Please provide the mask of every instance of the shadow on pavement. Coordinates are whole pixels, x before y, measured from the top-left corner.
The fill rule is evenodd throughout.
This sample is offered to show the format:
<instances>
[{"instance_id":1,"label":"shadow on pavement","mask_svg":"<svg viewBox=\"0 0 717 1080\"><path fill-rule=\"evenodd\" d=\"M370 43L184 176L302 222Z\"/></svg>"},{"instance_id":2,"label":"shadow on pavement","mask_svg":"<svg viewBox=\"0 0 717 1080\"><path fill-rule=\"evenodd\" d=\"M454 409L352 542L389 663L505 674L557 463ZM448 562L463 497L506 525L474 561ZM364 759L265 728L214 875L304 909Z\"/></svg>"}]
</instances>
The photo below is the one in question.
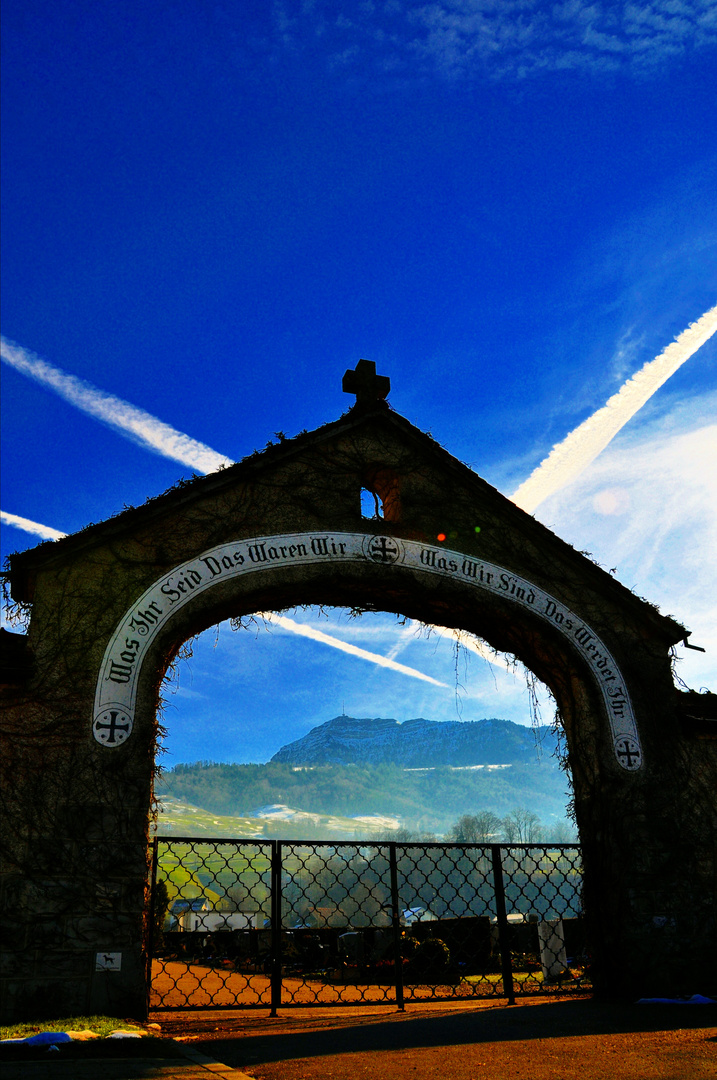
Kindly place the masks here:
<instances>
[{"instance_id":1,"label":"shadow on pavement","mask_svg":"<svg viewBox=\"0 0 717 1080\"><path fill-rule=\"evenodd\" d=\"M320 1029L307 1020L301 1030L279 1031L270 1028L278 1022L258 1019L236 1038L215 1038L193 1041L194 1048L236 1067L347 1053L353 1054L521 1040L546 1039L639 1032L711 1028L717 1024L717 1008L713 1006L608 1004L580 1001L486 1009L433 1016L424 1014L415 1018L393 1015L383 1020L353 1019Z\"/></svg>"}]
</instances>

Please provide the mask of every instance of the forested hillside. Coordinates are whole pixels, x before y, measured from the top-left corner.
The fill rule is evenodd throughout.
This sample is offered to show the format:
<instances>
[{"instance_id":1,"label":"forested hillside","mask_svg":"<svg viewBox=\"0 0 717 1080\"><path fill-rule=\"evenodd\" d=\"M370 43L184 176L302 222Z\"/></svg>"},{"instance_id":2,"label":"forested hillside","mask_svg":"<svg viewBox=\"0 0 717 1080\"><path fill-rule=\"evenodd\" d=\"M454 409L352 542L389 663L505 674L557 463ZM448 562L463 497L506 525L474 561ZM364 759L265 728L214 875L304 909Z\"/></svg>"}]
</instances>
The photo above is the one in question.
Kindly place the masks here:
<instances>
[{"instance_id":1,"label":"forested hillside","mask_svg":"<svg viewBox=\"0 0 717 1080\"><path fill-rule=\"evenodd\" d=\"M347 817L378 815L398 817L406 828L442 832L450 828L459 816L489 810L502 817L516 806L526 807L544 819L565 817L567 780L552 757L544 759L501 767L453 768L445 765L430 769L406 769L395 764L298 767L282 763L252 764L228 764L205 762L177 766L163 775L158 784L158 795L182 800L217 814L246 816L275 803L314 813Z\"/></svg>"}]
</instances>

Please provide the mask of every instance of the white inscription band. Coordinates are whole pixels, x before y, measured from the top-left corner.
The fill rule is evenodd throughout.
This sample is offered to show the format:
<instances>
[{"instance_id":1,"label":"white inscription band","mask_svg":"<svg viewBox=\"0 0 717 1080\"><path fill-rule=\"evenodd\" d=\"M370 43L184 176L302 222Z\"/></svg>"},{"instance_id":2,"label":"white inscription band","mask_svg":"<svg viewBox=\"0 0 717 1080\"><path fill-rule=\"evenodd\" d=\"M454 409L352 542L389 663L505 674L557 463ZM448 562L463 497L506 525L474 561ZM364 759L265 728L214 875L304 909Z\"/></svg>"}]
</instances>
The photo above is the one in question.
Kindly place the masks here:
<instances>
[{"instance_id":1,"label":"white inscription band","mask_svg":"<svg viewBox=\"0 0 717 1080\"><path fill-rule=\"evenodd\" d=\"M179 566L157 580L122 618L106 649L97 685L93 722L94 738L105 747L118 747L128 739L132 731L138 681L144 657L155 636L177 611L197 594L231 578L274 567L357 561L400 566L414 571L446 577L502 597L533 613L563 634L588 664L602 693L610 723L615 756L621 767L634 772L642 766L642 752L632 707L624 681L616 663L595 633L575 614L539 587L499 566L462 553L387 536L370 536L360 533L300 533L248 539L221 545Z\"/></svg>"}]
</instances>

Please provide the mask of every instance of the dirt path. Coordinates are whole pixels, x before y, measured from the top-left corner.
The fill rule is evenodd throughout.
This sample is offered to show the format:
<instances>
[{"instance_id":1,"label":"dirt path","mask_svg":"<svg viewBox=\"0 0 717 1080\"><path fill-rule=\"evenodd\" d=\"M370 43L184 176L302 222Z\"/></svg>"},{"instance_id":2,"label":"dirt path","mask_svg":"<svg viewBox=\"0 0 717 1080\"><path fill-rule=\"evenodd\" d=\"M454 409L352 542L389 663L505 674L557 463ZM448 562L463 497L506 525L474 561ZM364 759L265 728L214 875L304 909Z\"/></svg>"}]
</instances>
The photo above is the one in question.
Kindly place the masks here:
<instances>
[{"instance_id":1,"label":"dirt path","mask_svg":"<svg viewBox=\"0 0 717 1080\"><path fill-rule=\"evenodd\" d=\"M288 1010L274 1020L263 1014L157 1015L164 1033L185 1039L194 1047L261 1080L352 1080L363 1076L386 1080L545 1080L711 1080L717 1079L717 1008L710 1006L663 1006L600 1004L587 1000L540 1000L511 1007L493 1002L408 1007L405 1014L374 1009Z\"/></svg>"},{"instance_id":2,"label":"dirt path","mask_svg":"<svg viewBox=\"0 0 717 1080\"><path fill-rule=\"evenodd\" d=\"M150 1009L162 1003L165 1008L203 1008L211 1005L238 1008L264 1005L269 1009L271 1000L271 985L269 977L261 973L236 971L233 967L223 968L197 963L168 960L154 963L150 1001ZM333 982L300 976L282 975L282 999L305 1005L329 1005L343 1003L375 1001L392 1004L397 999L393 983L363 983ZM456 1000L462 997L476 1002L476 994L502 993L500 987L489 982L479 987L463 979L459 985L436 986L406 985L404 989L407 1003L423 999Z\"/></svg>"}]
</instances>

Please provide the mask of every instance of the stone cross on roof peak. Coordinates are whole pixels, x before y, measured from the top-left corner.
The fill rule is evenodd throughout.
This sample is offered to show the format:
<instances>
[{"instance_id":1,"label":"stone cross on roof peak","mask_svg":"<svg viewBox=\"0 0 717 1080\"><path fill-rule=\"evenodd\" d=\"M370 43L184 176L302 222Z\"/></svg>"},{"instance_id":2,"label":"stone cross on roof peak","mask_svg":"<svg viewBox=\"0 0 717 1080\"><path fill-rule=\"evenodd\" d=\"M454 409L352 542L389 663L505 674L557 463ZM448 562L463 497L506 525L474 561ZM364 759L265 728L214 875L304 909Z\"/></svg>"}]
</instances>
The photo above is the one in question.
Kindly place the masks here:
<instances>
[{"instance_id":1,"label":"stone cross on roof peak","mask_svg":"<svg viewBox=\"0 0 717 1080\"><path fill-rule=\"evenodd\" d=\"M390 381L389 377L376 374L376 366L375 362L360 358L355 369L348 369L343 376L342 387L344 392L355 394L357 405L369 405L385 399L390 391Z\"/></svg>"}]
</instances>

